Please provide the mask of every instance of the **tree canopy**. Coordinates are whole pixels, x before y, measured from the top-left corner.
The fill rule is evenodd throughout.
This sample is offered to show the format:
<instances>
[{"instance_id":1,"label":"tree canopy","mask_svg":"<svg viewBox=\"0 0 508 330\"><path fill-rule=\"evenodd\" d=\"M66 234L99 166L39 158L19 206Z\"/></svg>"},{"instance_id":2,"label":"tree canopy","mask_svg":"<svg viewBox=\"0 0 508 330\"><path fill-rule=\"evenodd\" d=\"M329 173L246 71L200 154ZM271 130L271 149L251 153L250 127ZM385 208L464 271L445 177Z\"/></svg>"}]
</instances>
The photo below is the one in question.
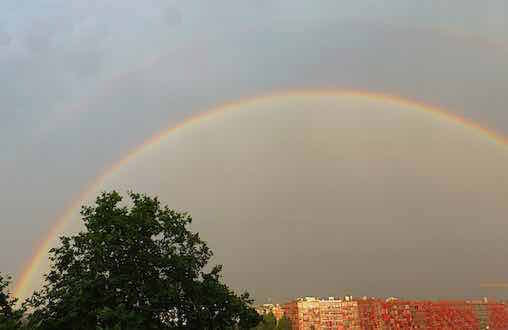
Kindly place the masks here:
<instances>
[{"instance_id":1,"label":"tree canopy","mask_svg":"<svg viewBox=\"0 0 508 330\"><path fill-rule=\"evenodd\" d=\"M81 213L85 230L73 236L61 236L59 246L50 250L50 271L46 274L44 287L27 300L27 306L30 310L28 326L34 329L164 329L184 328L203 329L251 328L259 323L260 317L252 307L252 301L247 293L238 296L222 281L221 274L222 266L208 266L212 252L200 236L189 229L192 219L189 214L176 211L161 205L158 198L130 192L128 203L123 203L121 195L114 191L99 195L94 205L82 207Z\"/></svg>"},{"instance_id":2,"label":"tree canopy","mask_svg":"<svg viewBox=\"0 0 508 330\"><path fill-rule=\"evenodd\" d=\"M19 329L21 326L21 322L23 315L23 310L16 308L17 299L12 298L9 289L11 278L9 277L5 277L0 273L0 330L10 330Z\"/></svg>"},{"instance_id":3,"label":"tree canopy","mask_svg":"<svg viewBox=\"0 0 508 330\"><path fill-rule=\"evenodd\" d=\"M291 323L289 319L285 316L284 316L278 320L276 318L274 314L273 313L269 313L264 315L262 321L252 330L291 330Z\"/></svg>"},{"instance_id":4,"label":"tree canopy","mask_svg":"<svg viewBox=\"0 0 508 330\"><path fill-rule=\"evenodd\" d=\"M255 329L258 330L276 330L277 326L277 321L273 313L269 313L264 315L262 320L257 326Z\"/></svg>"},{"instance_id":5,"label":"tree canopy","mask_svg":"<svg viewBox=\"0 0 508 330\"><path fill-rule=\"evenodd\" d=\"M279 330L290 330L292 329L291 322L285 315L278 321L277 328Z\"/></svg>"}]
</instances>

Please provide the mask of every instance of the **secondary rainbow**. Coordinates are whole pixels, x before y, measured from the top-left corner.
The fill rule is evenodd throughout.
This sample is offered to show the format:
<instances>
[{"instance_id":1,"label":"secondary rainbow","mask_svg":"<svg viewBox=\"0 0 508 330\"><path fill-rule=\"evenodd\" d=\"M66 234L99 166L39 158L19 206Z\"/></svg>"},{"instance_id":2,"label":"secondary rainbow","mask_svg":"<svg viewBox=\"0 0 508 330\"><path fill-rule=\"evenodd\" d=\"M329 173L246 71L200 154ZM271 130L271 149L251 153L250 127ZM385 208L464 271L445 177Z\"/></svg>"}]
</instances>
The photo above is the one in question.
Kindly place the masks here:
<instances>
[{"instance_id":1,"label":"secondary rainbow","mask_svg":"<svg viewBox=\"0 0 508 330\"><path fill-rule=\"evenodd\" d=\"M14 290L15 297L23 298L29 295L30 284L34 277L39 274L38 270L56 236L63 231L66 225L88 194L98 189L107 177L127 163L138 156L145 150L156 147L162 143L170 134L184 127L191 126L199 121L213 117L218 114L244 106L250 105L276 98L287 98L299 96L311 96L315 97L324 96L350 96L369 99L390 104L390 103L430 113L438 119L451 121L473 130L484 136L494 143L501 145L508 145L508 139L476 123L469 119L452 114L444 109L437 106L433 106L405 99L399 96L374 92L353 90L322 89L318 90L294 90L267 94L220 105L168 128L154 135L132 150L124 157L112 165L87 186L56 221L47 234L36 247L34 253L25 266Z\"/></svg>"}]
</instances>

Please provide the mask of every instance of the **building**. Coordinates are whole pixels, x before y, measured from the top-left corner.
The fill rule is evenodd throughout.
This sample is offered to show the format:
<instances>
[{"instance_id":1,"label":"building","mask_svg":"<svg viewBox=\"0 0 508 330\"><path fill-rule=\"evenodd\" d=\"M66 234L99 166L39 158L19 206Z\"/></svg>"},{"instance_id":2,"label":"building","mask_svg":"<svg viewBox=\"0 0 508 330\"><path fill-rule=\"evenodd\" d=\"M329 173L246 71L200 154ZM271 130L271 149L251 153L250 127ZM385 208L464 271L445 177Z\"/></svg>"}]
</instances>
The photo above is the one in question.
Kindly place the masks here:
<instances>
[{"instance_id":1,"label":"building","mask_svg":"<svg viewBox=\"0 0 508 330\"><path fill-rule=\"evenodd\" d=\"M321 329L332 330L341 329L366 329L370 330L399 329L460 329L469 330L484 329L495 330L508 329L508 304L500 302L490 302L486 300L470 301L417 301L413 300L364 298L360 299L336 299L332 297L325 299L319 299L312 297L304 297L284 304L282 308L285 315L291 321L292 329L298 330Z\"/></svg>"},{"instance_id":2,"label":"building","mask_svg":"<svg viewBox=\"0 0 508 330\"><path fill-rule=\"evenodd\" d=\"M332 330L353 329L360 329L359 324L358 306L356 302L351 300L345 301L331 297L327 299L323 300L312 297L307 297L303 298L299 298L284 305L283 307L284 313L291 323L293 330L322 329Z\"/></svg>"},{"instance_id":3,"label":"building","mask_svg":"<svg viewBox=\"0 0 508 330\"><path fill-rule=\"evenodd\" d=\"M416 301L394 300L386 301L375 299L363 299L357 301L360 318L360 325L362 329L460 329L469 330L484 329L495 330L508 329L508 309L506 305L502 303L489 302L483 301Z\"/></svg>"}]
</instances>

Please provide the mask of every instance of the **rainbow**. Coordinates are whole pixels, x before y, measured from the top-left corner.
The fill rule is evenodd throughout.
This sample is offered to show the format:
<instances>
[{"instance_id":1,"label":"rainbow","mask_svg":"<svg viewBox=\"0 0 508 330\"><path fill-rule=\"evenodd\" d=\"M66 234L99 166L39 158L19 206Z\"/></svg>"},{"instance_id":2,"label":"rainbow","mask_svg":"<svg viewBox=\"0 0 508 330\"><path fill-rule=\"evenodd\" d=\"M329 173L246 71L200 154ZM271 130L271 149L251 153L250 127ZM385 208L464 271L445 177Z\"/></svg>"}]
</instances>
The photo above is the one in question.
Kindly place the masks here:
<instances>
[{"instance_id":1,"label":"rainbow","mask_svg":"<svg viewBox=\"0 0 508 330\"><path fill-rule=\"evenodd\" d=\"M32 256L23 269L14 289L14 296L24 298L28 296L31 282L34 278L39 275L38 271L52 243L59 233L63 232L67 224L79 208L83 200L92 192L100 188L105 179L146 150L156 148L172 133L184 127L191 126L203 120L212 118L218 114L244 106L252 106L258 103L280 98L289 98L299 96L319 97L334 96L351 96L410 108L432 114L436 119L450 121L476 131L494 143L504 146L508 144L507 138L466 118L455 115L439 107L405 99L399 96L365 91L351 90L322 89L318 90L295 90L283 92L277 92L241 100L220 105L168 128L154 135L132 150L124 157L112 165L82 190L78 197L68 206L49 231L36 247Z\"/></svg>"}]
</instances>

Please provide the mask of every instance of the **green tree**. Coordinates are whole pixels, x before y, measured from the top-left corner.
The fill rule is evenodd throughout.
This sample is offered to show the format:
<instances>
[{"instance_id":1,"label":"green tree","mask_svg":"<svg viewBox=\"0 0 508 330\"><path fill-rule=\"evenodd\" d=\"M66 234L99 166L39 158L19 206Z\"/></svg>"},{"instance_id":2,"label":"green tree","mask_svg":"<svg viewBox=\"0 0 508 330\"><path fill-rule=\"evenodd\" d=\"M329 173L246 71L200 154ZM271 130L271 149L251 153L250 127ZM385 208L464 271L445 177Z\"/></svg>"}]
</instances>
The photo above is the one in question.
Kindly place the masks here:
<instances>
[{"instance_id":1,"label":"green tree","mask_svg":"<svg viewBox=\"0 0 508 330\"><path fill-rule=\"evenodd\" d=\"M184 328L201 329L250 328L259 324L260 318L252 306L252 301L247 293L238 296L221 281L221 266L208 267L212 252L198 234L187 229L193 220L189 215L162 206L157 198L129 192L130 202L126 205L122 204L122 198L116 191L97 196L95 205L82 207L81 213L85 230L73 236L60 238L60 246L49 251L51 266L43 288L26 301L31 313L28 318L30 329L164 329Z\"/></svg>"},{"instance_id":2,"label":"green tree","mask_svg":"<svg viewBox=\"0 0 508 330\"><path fill-rule=\"evenodd\" d=\"M278 321L277 325L277 329L280 330L290 330L292 329L291 322L285 315Z\"/></svg>"},{"instance_id":3,"label":"green tree","mask_svg":"<svg viewBox=\"0 0 508 330\"><path fill-rule=\"evenodd\" d=\"M253 329L257 330L276 330L277 328L277 321L273 313L270 312L270 313L263 315L262 321Z\"/></svg>"},{"instance_id":4,"label":"green tree","mask_svg":"<svg viewBox=\"0 0 508 330\"><path fill-rule=\"evenodd\" d=\"M17 299L12 298L9 289L11 278L9 277L4 278L0 273L0 330L9 330L20 329L22 324L22 319L24 311L16 308Z\"/></svg>"}]
</instances>

